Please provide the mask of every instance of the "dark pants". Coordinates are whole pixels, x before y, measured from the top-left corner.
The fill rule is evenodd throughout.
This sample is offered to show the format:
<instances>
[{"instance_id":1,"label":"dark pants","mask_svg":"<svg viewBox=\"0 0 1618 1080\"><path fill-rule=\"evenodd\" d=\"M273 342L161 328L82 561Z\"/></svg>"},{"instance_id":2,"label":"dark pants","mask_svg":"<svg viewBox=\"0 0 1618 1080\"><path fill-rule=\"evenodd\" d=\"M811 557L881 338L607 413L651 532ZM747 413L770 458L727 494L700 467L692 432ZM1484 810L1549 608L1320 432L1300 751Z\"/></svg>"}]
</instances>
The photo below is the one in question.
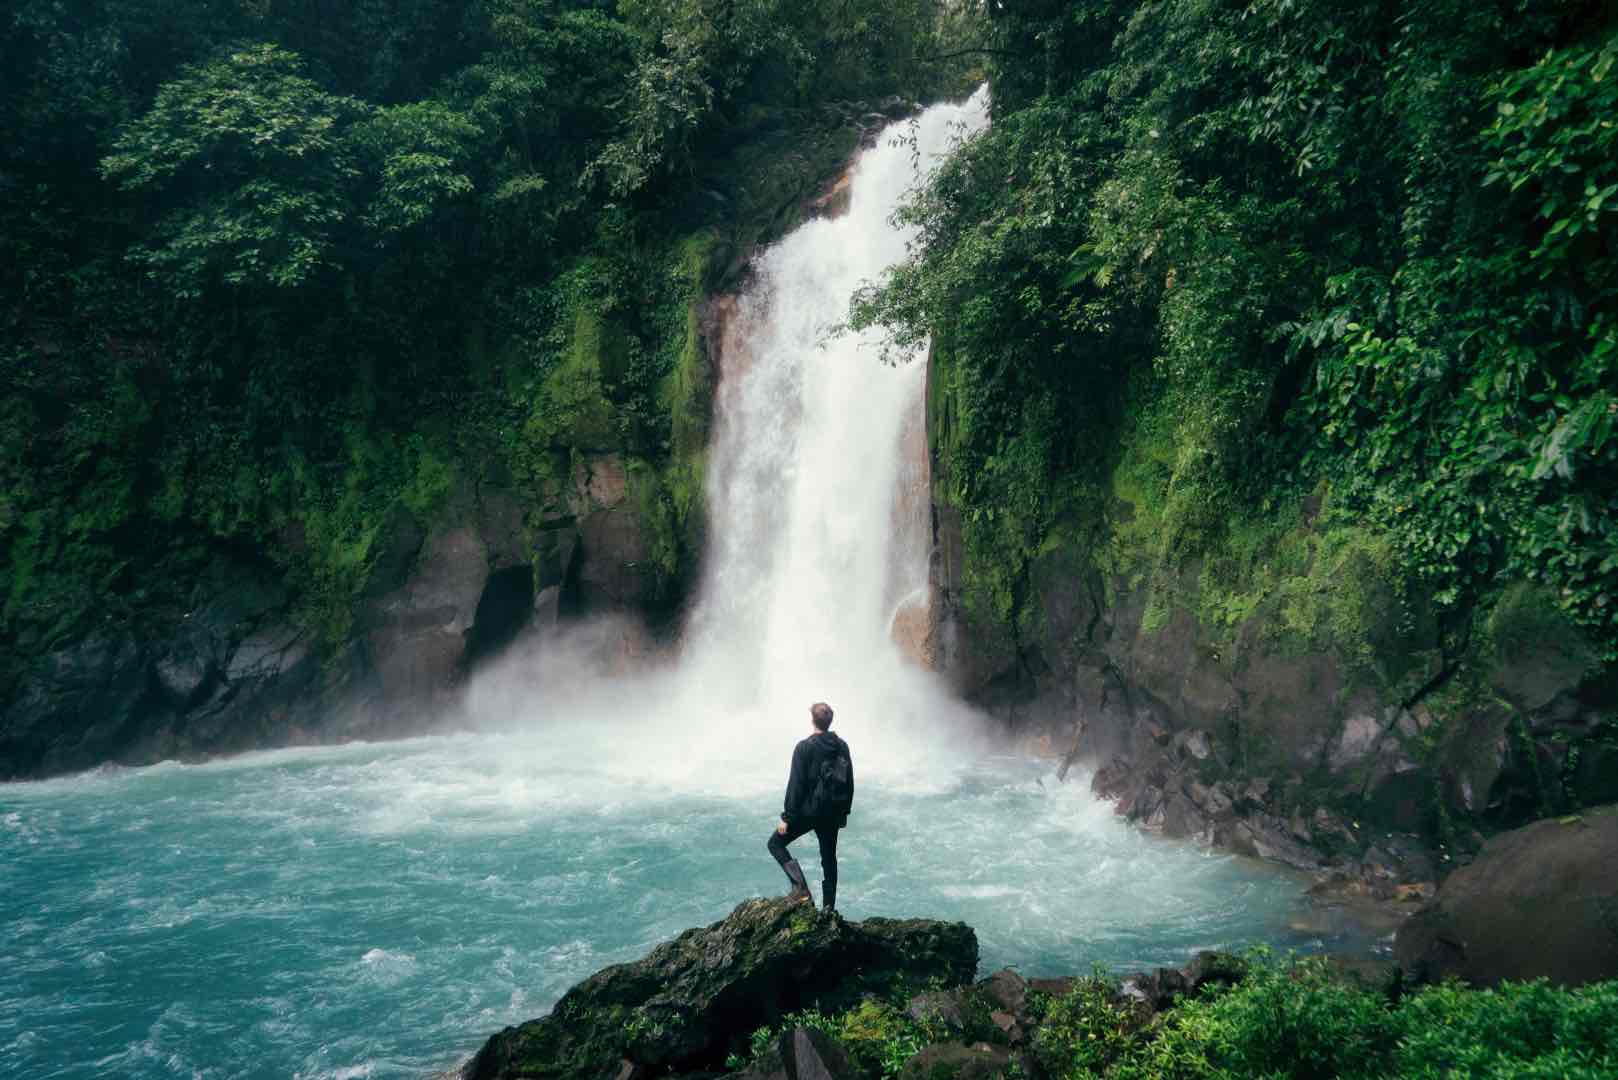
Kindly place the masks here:
<instances>
[{"instance_id":1,"label":"dark pants","mask_svg":"<svg viewBox=\"0 0 1618 1080\"><path fill-rule=\"evenodd\" d=\"M812 824L799 823L788 826L786 833L772 831L766 846L776 861L784 867L792 857L787 850L788 845L812 830L818 840L824 881L834 885L837 880L837 861L836 852L839 826L834 824Z\"/></svg>"}]
</instances>

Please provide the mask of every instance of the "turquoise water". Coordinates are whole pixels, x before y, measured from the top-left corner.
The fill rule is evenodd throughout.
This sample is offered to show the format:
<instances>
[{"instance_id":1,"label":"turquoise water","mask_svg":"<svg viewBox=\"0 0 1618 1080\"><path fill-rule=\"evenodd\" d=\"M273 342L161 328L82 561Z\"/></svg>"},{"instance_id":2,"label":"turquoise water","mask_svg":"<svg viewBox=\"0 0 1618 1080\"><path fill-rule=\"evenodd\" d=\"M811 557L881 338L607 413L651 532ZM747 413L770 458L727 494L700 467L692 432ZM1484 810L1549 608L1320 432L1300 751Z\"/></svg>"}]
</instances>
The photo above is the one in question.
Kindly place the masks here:
<instances>
[{"instance_id":1,"label":"turquoise water","mask_svg":"<svg viewBox=\"0 0 1618 1080\"><path fill-rule=\"evenodd\" d=\"M384 744L261 753L205 765L109 770L51 782L0 786L0 1074L9 1077L419 1077L452 1067L499 1027L543 1013L569 985L606 964L635 957L683 928L719 919L744 898L783 892L785 881L763 848L779 799L774 770L732 785L725 776L662 782L532 735L462 735ZM1048 763L993 757L909 779L899 770L865 781L840 850L845 915L924 915L969 921L980 935L984 973L1010 963L1033 975L1182 962L1193 949L1264 941L1304 946L1284 929L1300 894L1300 881L1250 861L1205 853L1128 828L1086 794L1087 776L1058 786ZM810 837L795 848L818 892L818 860Z\"/></svg>"}]
</instances>

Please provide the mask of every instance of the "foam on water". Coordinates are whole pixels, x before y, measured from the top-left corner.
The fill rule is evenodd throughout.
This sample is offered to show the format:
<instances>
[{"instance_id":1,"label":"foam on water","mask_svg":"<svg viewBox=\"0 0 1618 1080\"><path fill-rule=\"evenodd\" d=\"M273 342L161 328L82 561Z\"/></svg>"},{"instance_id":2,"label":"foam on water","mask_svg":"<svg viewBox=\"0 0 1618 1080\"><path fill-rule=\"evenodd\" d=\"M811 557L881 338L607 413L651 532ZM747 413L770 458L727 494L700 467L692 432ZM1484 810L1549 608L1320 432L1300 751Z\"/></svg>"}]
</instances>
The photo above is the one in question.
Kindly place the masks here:
<instances>
[{"instance_id":1,"label":"foam on water","mask_svg":"<svg viewBox=\"0 0 1618 1080\"><path fill-rule=\"evenodd\" d=\"M683 929L722 917L740 899L782 890L762 843L779 804L780 774L768 791L720 791L720 784L625 783L611 762L537 754L533 737L491 733L252 755L226 763L123 771L0 788L0 813L17 824L0 835L0 931L9 961L0 967L0 1075L37 1077L152 1076L329 1076L360 1068L377 1077L418 1076L451 1066L497 1028L544 1012L570 984L606 964L632 958ZM1264 940L1308 947L1283 929L1300 891L1296 880L1255 864L1157 839L1124 825L1086 794L1087 776L1058 784L1045 765L1005 756L983 759L946 781L866 788L842 843L842 906L850 917L924 915L964 919L978 929L986 969L1013 962L1029 973L1087 971L1097 962L1124 968L1181 961L1192 949ZM799 853L813 881L818 875L812 843Z\"/></svg>"},{"instance_id":2,"label":"foam on water","mask_svg":"<svg viewBox=\"0 0 1618 1080\"><path fill-rule=\"evenodd\" d=\"M830 700L856 763L857 809L840 846L840 906L849 917L929 915L969 921L978 931L986 971L1007 963L1045 974L1179 962L1194 948L1291 939L1284 928L1300 885L1274 869L1164 841L1127 827L1088 795L1087 775L1059 784L1045 764L992 753L980 721L931 675L905 662L889 635L900 610L925 602L929 532L916 453L924 366L878 364L872 338L834 333L854 288L903 255L909 237L888 222L901 193L950 142L986 123L983 97L927 111L899 145L885 139L860 159L847 216L804 226L758 262L755 288L737 303L726 344L708 476L711 555L677 663L632 677L600 675L624 631L608 620L519 646L476 680L465 701L470 732L383 744L261 752L211 764L118 769L0 790L0 1077L419 1077L451 1067L500 1027L540 1014L581 977L785 885L762 843L778 815L787 762L811 701ZM813 843L797 852L815 880Z\"/></svg>"}]
</instances>

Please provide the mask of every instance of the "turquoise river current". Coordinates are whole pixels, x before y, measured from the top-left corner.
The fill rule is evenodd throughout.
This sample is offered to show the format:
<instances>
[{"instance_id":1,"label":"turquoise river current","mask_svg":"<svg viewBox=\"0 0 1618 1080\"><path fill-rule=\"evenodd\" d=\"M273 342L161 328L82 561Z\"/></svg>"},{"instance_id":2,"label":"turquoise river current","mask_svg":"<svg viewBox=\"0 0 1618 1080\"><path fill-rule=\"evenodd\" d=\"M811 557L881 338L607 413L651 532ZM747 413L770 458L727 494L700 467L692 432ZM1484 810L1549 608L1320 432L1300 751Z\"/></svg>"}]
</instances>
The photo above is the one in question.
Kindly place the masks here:
<instances>
[{"instance_id":1,"label":"turquoise river current","mask_svg":"<svg viewBox=\"0 0 1618 1080\"><path fill-rule=\"evenodd\" d=\"M736 796L695 784L630 783L609 767L557 762L555 744L512 735L462 735L340 748L265 752L212 764L105 770L68 779L0 787L0 1075L21 1078L166 1077L425 1077L451 1068L500 1027L542 1014L570 985L606 964L633 958L686 927L718 920L743 898L781 893L786 883L763 847L780 796L756 785ZM924 915L968 921L980 936L983 974L1008 964L1032 975L1182 963L1192 950L1265 942L1308 949L1327 944L1286 930L1300 899L1300 881L1270 867L1151 836L1121 822L1087 794L1084 775L1058 785L1048 763L993 756L945 775L864 785L841 847L841 907L847 917ZM801 842L798 853L818 891L815 845Z\"/></svg>"}]
</instances>

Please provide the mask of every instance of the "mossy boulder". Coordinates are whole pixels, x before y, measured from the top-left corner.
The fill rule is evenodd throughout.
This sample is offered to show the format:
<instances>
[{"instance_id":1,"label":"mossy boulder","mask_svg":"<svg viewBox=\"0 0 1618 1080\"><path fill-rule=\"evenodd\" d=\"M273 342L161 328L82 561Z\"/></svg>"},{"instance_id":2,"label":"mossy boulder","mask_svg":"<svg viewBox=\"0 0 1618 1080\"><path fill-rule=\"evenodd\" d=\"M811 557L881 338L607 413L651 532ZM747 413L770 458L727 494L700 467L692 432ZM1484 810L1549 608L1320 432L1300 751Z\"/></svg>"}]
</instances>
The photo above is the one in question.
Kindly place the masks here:
<instances>
[{"instance_id":1,"label":"mossy boulder","mask_svg":"<svg viewBox=\"0 0 1618 1080\"><path fill-rule=\"evenodd\" d=\"M1452 976L1480 986L1541 977L1569 986L1618 977L1618 805L1609 805L1583 814L1545 820L1496 836L1487 842L1475 861L1447 878L1433 901L1398 930L1394 952L1401 967L1419 980L1438 981Z\"/></svg>"},{"instance_id":2,"label":"mossy boulder","mask_svg":"<svg viewBox=\"0 0 1618 1080\"><path fill-rule=\"evenodd\" d=\"M851 1001L862 992L935 979L957 984L972 979L979 955L975 933L963 923L873 918L857 923L786 900L754 899L740 904L727 918L708 927L688 930L637 961L605 968L567 992L548 1016L506 1029L491 1038L462 1071L466 1080L529 1078L592 1080L615 1072L623 1061L657 1071L688 1072L715 1069L759 1026L775 1022L785 1013L812 1004L828 1007Z\"/></svg>"}]
</instances>

